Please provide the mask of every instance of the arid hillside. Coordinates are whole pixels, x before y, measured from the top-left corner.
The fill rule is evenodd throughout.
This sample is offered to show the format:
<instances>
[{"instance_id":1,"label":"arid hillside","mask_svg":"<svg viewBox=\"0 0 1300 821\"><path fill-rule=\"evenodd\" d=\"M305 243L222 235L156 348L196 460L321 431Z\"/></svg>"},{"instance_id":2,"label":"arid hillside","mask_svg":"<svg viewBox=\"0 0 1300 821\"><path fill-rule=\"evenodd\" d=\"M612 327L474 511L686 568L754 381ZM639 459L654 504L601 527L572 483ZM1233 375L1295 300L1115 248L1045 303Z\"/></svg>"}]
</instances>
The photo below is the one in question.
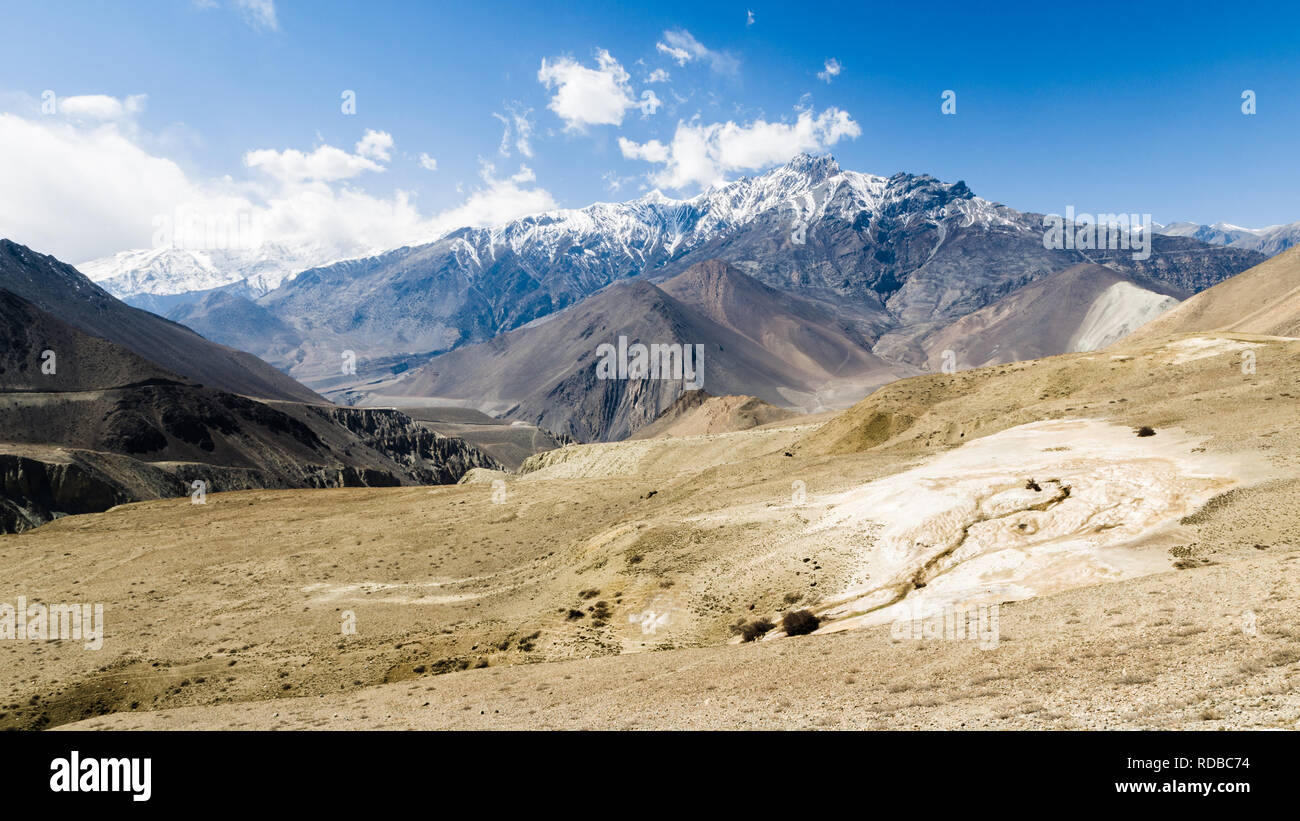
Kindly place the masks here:
<instances>
[{"instance_id":1,"label":"arid hillside","mask_svg":"<svg viewBox=\"0 0 1300 821\"><path fill-rule=\"evenodd\" d=\"M1300 715L1293 685L1300 668L1294 563L1300 555L1300 428L1289 402L1300 393L1300 340L1211 335L912 379L891 385L825 424L772 426L726 434L568 447L534 457L522 475L499 485L213 494L205 506L159 500L63 519L23 535L0 537L0 569L40 600L105 602L105 649L93 654L66 644L10 643L4 694L7 726L54 726L89 718L93 726L746 727L1290 726ZM871 596L883 585L899 604L979 607L997 584L1002 637L994 650L969 641L900 639ZM937 547L966 514L968 499L984 512L966 524L979 548L940 556L889 547L911 528ZM802 608L823 619L812 636L783 637L782 614ZM891 494L944 501L908 520L880 502ZM772 626L755 645L742 643L735 630L766 618ZM964 458L969 447L994 449L997 460ZM1255 352L1256 372L1242 373L1243 350Z\"/></svg>"}]
</instances>

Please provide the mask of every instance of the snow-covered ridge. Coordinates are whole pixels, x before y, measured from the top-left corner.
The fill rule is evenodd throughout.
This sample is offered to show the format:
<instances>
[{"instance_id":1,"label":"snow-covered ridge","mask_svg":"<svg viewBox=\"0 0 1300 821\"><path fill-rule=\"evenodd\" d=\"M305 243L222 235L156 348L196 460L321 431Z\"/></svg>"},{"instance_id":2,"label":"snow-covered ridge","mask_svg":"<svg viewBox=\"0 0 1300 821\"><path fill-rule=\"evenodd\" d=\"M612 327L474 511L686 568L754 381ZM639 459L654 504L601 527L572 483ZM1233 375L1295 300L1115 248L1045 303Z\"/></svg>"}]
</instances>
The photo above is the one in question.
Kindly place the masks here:
<instances>
[{"instance_id":1,"label":"snow-covered ridge","mask_svg":"<svg viewBox=\"0 0 1300 821\"><path fill-rule=\"evenodd\" d=\"M251 294L259 295L272 290L304 270L337 261L337 255L312 246L290 247L277 243L266 242L250 250L203 250L167 247L125 251L77 265L78 270L116 296L125 299L143 294L172 295L203 291L243 282Z\"/></svg>"},{"instance_id":2,"label":"snow-covered ridge","mask_svg":"<svg viewBox=\"0 0 1300 821\"><path fill-rule=\"evenodd\" d=\"M1263 228L1247 228L1223 222L1206 225L1189 222L1176 222L1168 225L1157 225L1155 229L1157 233L1173 236L1189 237L1211 244L1255 250L1271 256L1300 243L1300 222L1270 226Z\"/></svg>"},{"instance_id":3,"label":"snow-covered ridge","mask_svg":"<svg viewBox=\"0 0 1300 821\"><path fill-rule=\"evenodd\" d=\"M504 249L516 254L553 255L575 247L597 260L621 257L646 262L651 254L675 256L762 222L767 227L784 227L805 243L817 224L831 218L852 223L864 214L871 218L886 215L953 223L962 227L997 226L1026 230L1032 228L1019 212L972 195L963 183L947 184L924 175L898 174L888 178L841 169L831 156L814 157L804 154L762 175L742 178L682 200L669 197L657 190L624 203L597 203L583 208L552 210L486 229L461 229L450 234L477 248L477 253L493 258Z\"/></svg>"},{"instance_id":4,"label":"snow-covered ridge","mask_svg":"<svg viewBox=\"0 0 1300 821\"><path fill-rule=\"evenodd\" d=\"M889 178L841 169L833 157L802 154L769 172L711 188L693 197L677 200L657 190L627 202L600 202L582 208L547 211L487 228L460 228L439 237L467 267L482 268L507 252L542 261L565 253L586 256L594 267L619 259L635 265L686 253L715 239L760 224L786 232L798 242L807 242L827 218L853 222L865 215L873 219L881 215L955 223L963 227L999 225L1026 231L1025 220L1018 212L972 195L963 183L947 184L923 175L897 174ZM88 276L122 299L143 295L178 295L247 282L249 294L259 296L294 278L300 271L338 261L318 248L289 248L273 242L248 251L199 251L169 248L126 251L77 266Z\"/></svg>"}]
</instances>

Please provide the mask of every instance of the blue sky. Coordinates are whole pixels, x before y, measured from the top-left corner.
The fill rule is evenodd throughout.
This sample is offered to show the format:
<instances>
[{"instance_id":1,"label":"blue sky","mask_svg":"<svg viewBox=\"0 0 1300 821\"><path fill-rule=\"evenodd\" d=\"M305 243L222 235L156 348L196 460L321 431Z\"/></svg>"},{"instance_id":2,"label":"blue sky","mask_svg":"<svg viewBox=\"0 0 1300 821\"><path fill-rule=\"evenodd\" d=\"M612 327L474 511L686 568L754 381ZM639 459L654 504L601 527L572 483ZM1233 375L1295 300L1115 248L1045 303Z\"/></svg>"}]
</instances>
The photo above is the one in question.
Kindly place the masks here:
<instances>
[{"instance_id":1,"label":"blue sky","mask_svg":"<svg viewBox=\"0 0 1300 821\"><path fill-rule=\"evenodd\" d=\"M0 171L20 181L19 196L0 206L0 234L32 239L74 260L148 243L149 216L177 198L281 204L275 223L297 237L341 231L359 244L379 246L449 220L484 222L540 206L632 198L652 186L680 196L695 193L706 181L758 172L797 147L833 153L846 168L876 173L927 172L946 180L964 179L977 194L1023 210L1151 213L1157 221L1224 221L1253 227L1298 220L1296 140L1300 130L1300 51L1294 46L1300 11L1292 4L1123 4L817 3L658 3L646 8L564 3L299 2L295 0L138 0L122 5L97 2L30 3L6 9L7 46L0 56ZM38 111L46 89L73 103L49 116ZM60 236L52 224L58 217L75 222L78 240ZM956 91L957 114L942 115L940 94ZM342 91L356 91L356 115L340 112ZM1256 92L1257 114L1241 113L1244 89ZM381 135L363 151L358 144L369 130ZM63 202L83 191L90 203Z\"/></svg>"}]
</instances>

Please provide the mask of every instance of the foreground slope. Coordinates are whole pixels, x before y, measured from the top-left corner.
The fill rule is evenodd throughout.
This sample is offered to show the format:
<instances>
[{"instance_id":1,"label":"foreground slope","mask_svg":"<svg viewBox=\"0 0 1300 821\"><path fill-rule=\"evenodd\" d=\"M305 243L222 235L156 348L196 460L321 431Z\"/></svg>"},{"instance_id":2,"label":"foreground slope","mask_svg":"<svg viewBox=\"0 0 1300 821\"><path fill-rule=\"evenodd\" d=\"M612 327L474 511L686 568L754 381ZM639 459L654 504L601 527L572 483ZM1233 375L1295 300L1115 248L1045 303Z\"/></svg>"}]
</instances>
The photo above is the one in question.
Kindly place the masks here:
<instances>
[{"instance_id":1,"label":"foreground slope","mask_svg":"<svg viewBox=\"0 0 1300 821\"><path fill-rule=\"evenodd\" d=\"M105 651L91 653L13 642L0 681L8 726L237 727L1283 727L1300 720L1300 624L1295 567L1300 548L1300 428L1290 402L1300 395L1300 341L1231 334L1160 342L899 381L825 424L568 447L504 486L217 493L204 507L158 500L58 522L21 536L0 537L0 574L42 600L107 602ZM1003 605L998 646L982 651L974 641L913 640L837 612L891 545L891 509L855 501L906 481L919 494L945 490L924 470L943 468L944 482L983 482L983 466L956 464L970 442L1002 453L1002 470L1020 484L988 495L996 511L1038 502L1019 494L1046 494L1036 529L1014 548L1025 560L1003 567L1001 581L1018 587ZM772 631L756 644L733 644L732 625L799 606L827 619L815 635L791 638ZM1066 478L1097 517L1053 500ZM1037 563L1073 558L1082 572L1042 575ZM1099 460L1079 432L1095 431L1109 451ZM1246 375L1237 360L1252 349L1262 367ZM958 550L953 572L979 570ZM1023 531L1010 519L998 539ZM106 569L87 578L87 560ZM134 592L145 575L152 594Z\"/></svg>"},{"instance_id":2,"label":"foreground slope","mask_svg":"<svg viewBox=\"0 0 1300 821\"><path fill-rule=\"evenodd\" d=\"M751 396L712 396L702 390L684 392L675 403L666 409L650 424L633 434L629 439L644 439L662 436L678 437L739 431L791 419L799 414L769 404Z\"/></svg>"}]
</instances>

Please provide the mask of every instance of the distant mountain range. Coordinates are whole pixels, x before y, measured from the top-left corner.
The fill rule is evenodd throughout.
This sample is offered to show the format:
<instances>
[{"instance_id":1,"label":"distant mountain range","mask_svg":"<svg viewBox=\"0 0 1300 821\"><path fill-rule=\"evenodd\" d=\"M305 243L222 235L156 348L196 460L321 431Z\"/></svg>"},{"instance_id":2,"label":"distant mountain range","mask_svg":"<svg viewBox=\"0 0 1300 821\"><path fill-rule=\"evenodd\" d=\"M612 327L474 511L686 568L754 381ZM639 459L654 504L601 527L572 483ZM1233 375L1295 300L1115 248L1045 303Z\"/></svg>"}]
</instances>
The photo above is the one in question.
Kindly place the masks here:
<instances>
[{"instance_id":1,"label":"distant mountain range","mask_svg":"<svg viewBox=\"0 0 1300 821\"><path fill-rule=\"evenodd\" d=\"M1103 346L1186 298L1266 259L1281 234L1250 246L1247 237L1162 226L1146 259L1125 250L1055 250L1044 247L1044 217L978 198L963 182L946 183L925 175L876 176L842 169L832 157L800 155L767 173L715 187L689 199L670 199L656 191L635 200L537 214L494 227L458 229L431 243L289 273L296 252L272 248L259 259L143 252L91 267L113 288L218 342L251 352L327 396L350 404L472 407L583 441L624 438L647 425L693 386L807 412L847 406L881 384L927 370L1002 362ZM594 371L598 344L633 341L702 345L707 365L704 385L599 380Z\"/></svg>"},{"instance_id":2,"label":"distant mountain range","mask_svg":"<svg viewBox=\"0 0 1300 821\"><path fill-rule=\"evenodd\" d=\"M1156 232L1171 236L1189 237L1211 244L1259 251L1267 256L1273 256L1300 243L1300 222L1255 229L1245 228L1221 222L1208 225L1185 222L1178 222L1165 226L1155 225Z\"/></svg>"},{"instance_id":3,"label":"distant mountain range","mask_svg":"<svg viewBox=\"0 0 1300 821\"><path fill-rule=\"evenodd\" d=\"M132 305L163 315L178 306L193 302L215 290L222 289L251 298L260 297L302 271L338 259L330 251L313 247L289 247L279 243L266 242L251 250L197 250L169 247L125 251L78 265L79 270L115 296Z\"/></svg>"}]
</instances>

